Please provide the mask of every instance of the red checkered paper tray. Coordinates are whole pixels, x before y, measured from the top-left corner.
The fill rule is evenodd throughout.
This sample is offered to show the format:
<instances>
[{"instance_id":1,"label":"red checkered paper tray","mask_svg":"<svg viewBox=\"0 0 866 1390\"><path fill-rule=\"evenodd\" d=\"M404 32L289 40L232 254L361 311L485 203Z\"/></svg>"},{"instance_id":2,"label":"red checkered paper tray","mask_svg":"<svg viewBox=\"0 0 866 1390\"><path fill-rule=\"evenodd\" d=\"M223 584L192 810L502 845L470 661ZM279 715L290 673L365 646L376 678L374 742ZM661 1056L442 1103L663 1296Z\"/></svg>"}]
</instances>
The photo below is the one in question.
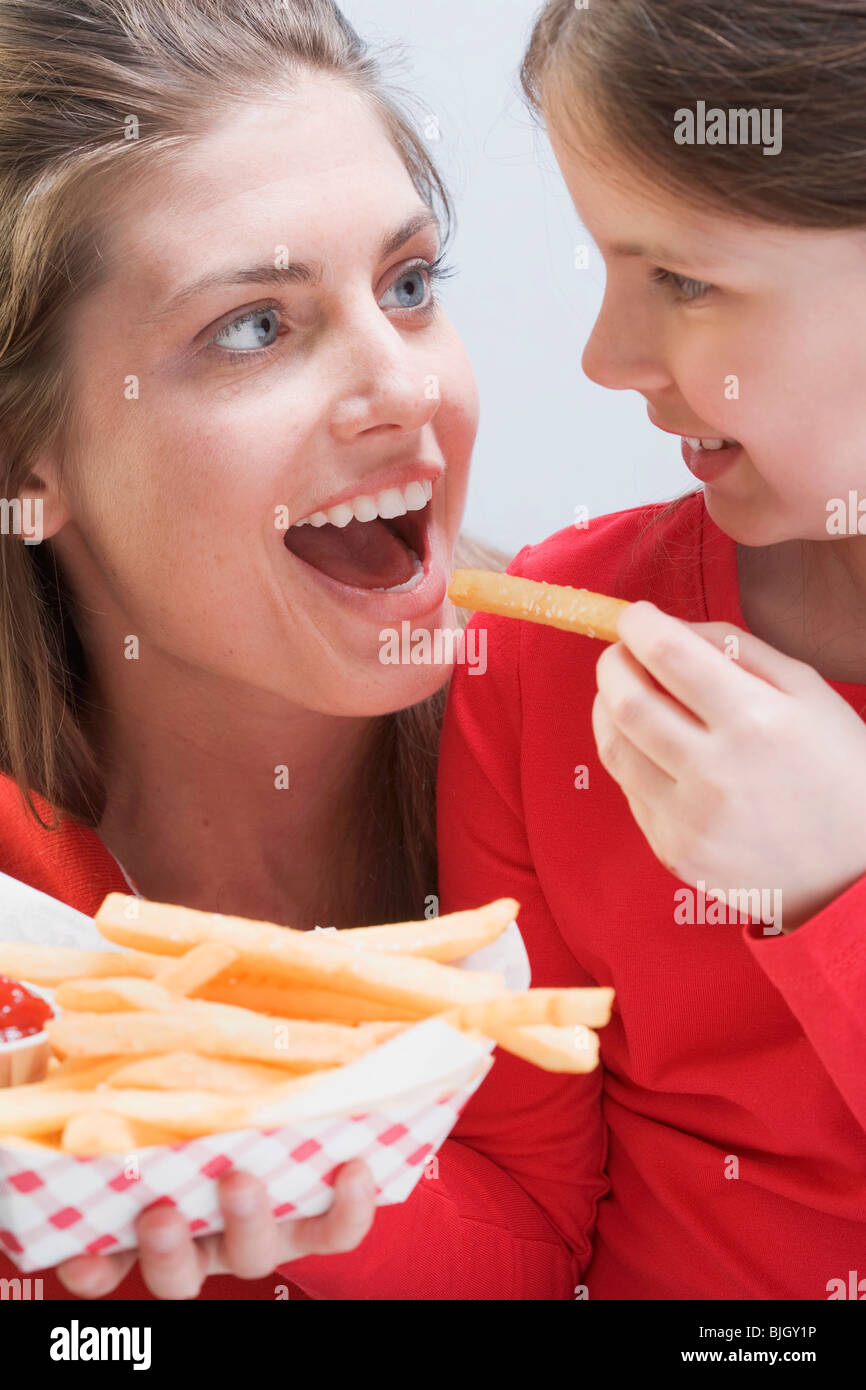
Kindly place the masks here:
<instances>
[{"instance_id":1,"label":"red checkered paper tray","mask_svg":"<svg viewBox=\"0 0 866 1390\"><path fill-rule=\"evenodd\" d=\"M380 1206L404 1201L419 1181L437 1180L437 1152L492 1064L493 1041L472 1037L430 1017L391 1038L353 1062L329 1072L302 1090L263 1109L256 1117L260 1127L220 1133L123 1154L83 1158L47 1148L0 1145L0 1247L23 1273L50 1267L77 1254L115 1252L135 1247L134 1221L143 1209L159 1201L174 1204L197 1235L223 1229L217 1201L217 1178L234 1167L254 1174L265 1182L277 1220L317 1215L329 1207L337 1168L355 1156L365 1159L375 1179ZM90 920L48 897L0 875L0 937L107 949ZM510 990L528 988L530 968L516 922L511 924L498 940L458 962L462 968L501 971ZM10 902L28 910L13 923Z\"/></svg>"}]
</instances>

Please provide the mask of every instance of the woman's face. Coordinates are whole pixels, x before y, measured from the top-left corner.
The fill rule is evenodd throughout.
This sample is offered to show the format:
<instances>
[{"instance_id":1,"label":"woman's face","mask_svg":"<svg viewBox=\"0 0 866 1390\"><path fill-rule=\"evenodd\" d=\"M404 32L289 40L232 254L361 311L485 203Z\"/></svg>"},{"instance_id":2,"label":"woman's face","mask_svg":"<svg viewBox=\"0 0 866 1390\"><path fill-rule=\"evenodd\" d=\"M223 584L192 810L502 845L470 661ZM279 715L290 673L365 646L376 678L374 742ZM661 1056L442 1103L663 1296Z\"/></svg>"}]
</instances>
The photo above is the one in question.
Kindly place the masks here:
<instances>
[{"instance_id":1,"label":"woman's face","mask_svg":"<svg viewBox=\"0 0 866 1390\"><path fill-rule=\"evenodd\" d=\"M646 398L651 423L686 440L734 441L732 448L682 446L686 464L704 484L708 511L722 528L742 544L765 545L795 538L827 539L828 502L859 487L864 498L862 457L866 426L866 344L858 286L866 285L866 242L861 232L808 231L733 220L664 194L611 153L584 158L575 134L564 138L549 119L550 139L577 211L603 255L608 275L603 305L582 359L588 377L612 389L635 389Z\"/></svg>"},{"instance_id":2,"label":"woman's face","mask_svg":"<svg viewBox=\"0 0 866 1390\"><path fill-rule=\"evenodd\" d=\"M382 630L454 628L454 615L445 594L479 412L473 374L457 333L433 299L427 266L437 258L439 230L380 123L358 96L336 81L311 77L286 102L252 106L226 120L132 191L109 221L102 250L109 270L104 282L81 298L69 322L69 348L77 421L54 524L56 548L78 599L119 633L139 636L140 652L281 696L301 707L334 714L372 715L414 703L438 688L448 673L441 666L382 663ZM323 511L330 517L324 526L294 524Z\"/></svg>"}]
</instances>

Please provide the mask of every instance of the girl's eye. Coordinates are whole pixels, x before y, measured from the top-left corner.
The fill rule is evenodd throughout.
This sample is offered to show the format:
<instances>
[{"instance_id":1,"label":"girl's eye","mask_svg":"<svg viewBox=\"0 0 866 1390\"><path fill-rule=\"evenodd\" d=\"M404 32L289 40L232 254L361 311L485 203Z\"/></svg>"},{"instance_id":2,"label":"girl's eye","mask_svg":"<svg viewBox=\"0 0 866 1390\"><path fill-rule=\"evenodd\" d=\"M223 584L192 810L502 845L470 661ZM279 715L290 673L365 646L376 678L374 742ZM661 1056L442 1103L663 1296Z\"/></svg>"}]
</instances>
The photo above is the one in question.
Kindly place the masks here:
<instances>
[{"instance_id":1,"label":"girl's eye","mask_svg":"<svg viewBox=\"0 0 866 1390\"><path fill-rule=\"evenodd\" d=\"M680 275L659 267L653 271L652 278L655 282L668 285L677 292L675 297L687 301L693 301L704 296L713 288L711 284Z\"/></svg>"},{"instance_id":2,"label":"girl's eye","mask_svg":"<svg viewBox=\"0 0 866 1390\"><path fill-rule=\"evenodd\" d=\"M245 355L254 354L258 350L267 349L276 341L279 327L279 318L276 310L272 305L246 313L226 325L211 339L210 343L227 351Z\"/></svg>"}]
</instances>

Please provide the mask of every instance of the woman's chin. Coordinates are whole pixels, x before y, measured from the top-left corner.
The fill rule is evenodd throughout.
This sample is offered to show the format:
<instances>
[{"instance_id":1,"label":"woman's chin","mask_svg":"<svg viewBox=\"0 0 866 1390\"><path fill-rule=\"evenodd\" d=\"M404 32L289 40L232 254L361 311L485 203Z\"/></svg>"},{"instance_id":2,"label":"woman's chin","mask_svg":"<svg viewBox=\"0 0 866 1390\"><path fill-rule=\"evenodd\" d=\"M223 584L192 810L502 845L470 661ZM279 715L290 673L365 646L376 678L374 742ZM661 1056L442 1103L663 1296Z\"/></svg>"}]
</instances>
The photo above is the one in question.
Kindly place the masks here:
<instances>
[{"instance_id":1,"label":"woman's chin","mask_svg":"<svg viewBox=\"0 0 866 1390\"><path fill-rule=\"evenodd\" d=\"M454 662L444 651L439 661L412 662L411 657L420 655L417 647L408 650L409 659L404 661L398 652L398 660L368 668L366 675L353 680L348 674L339 691L335 693L337 707L330 711L336 714L370 718L389 714L424 702L446 685L452 673Z\"/></svg>"}]
</instances>

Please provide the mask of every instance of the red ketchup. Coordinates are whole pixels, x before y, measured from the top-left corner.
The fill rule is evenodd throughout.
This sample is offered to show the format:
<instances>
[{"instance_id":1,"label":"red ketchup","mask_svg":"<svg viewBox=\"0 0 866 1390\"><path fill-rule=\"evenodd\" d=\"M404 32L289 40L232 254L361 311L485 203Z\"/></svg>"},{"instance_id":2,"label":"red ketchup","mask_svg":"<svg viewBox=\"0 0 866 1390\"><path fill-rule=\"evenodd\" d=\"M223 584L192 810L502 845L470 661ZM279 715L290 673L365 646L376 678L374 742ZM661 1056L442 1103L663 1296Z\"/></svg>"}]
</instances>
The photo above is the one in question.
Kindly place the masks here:
<instances>
[{"instance_id":1,"label":"red ketchup","mask_svg":"<svg viewBox=\"0 0 866 1390\"><path fill-rule=\"evenodd\" d=\"M41 1032L47 1019L53 1016L53 1011L45 1000L34 994L18 982L0 974L0 1046Z\"/></svg>"}]
</instances>

